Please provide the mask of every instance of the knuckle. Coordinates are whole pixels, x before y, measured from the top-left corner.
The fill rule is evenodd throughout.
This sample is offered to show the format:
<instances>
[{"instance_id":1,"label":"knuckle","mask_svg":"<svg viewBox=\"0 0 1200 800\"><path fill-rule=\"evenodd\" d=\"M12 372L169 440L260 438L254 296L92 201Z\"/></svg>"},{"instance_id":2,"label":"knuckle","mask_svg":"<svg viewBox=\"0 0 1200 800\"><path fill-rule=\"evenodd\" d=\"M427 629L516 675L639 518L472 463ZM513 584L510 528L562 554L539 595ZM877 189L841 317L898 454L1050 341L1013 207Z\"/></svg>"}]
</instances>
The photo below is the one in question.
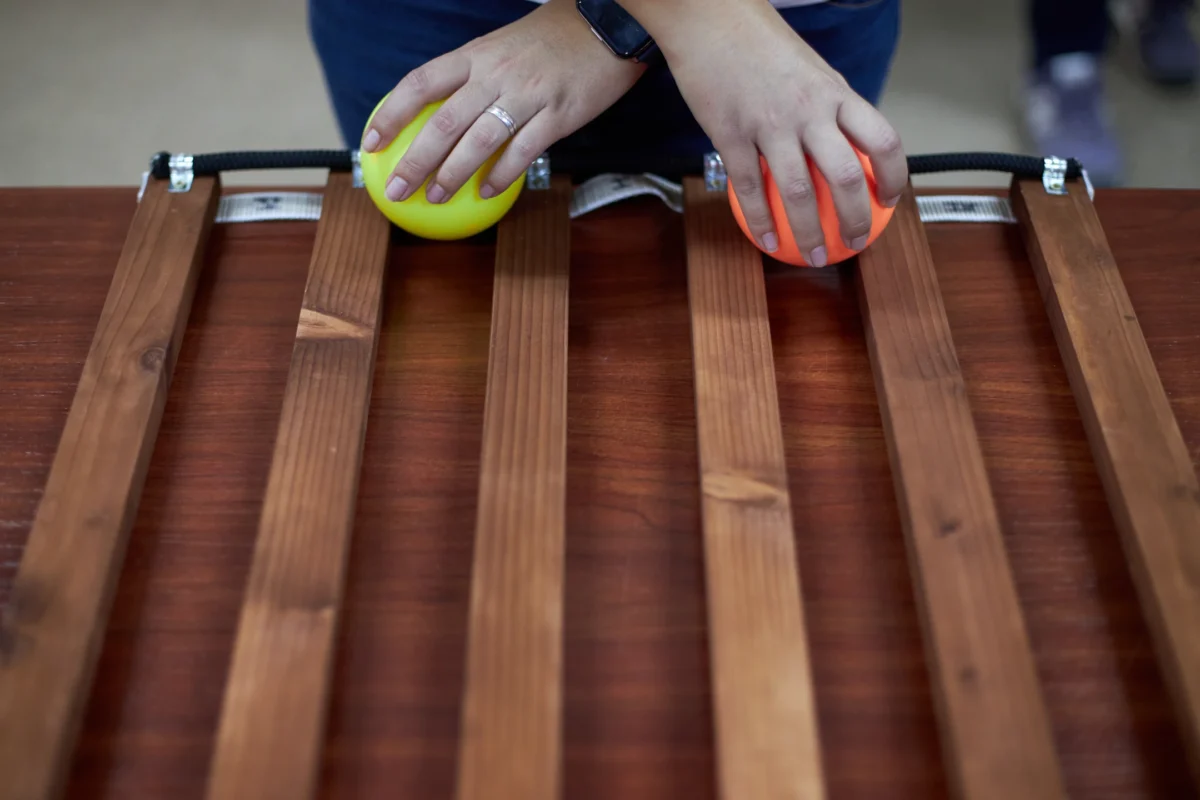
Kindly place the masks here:
<instances>
[{"instance_id":1,"label":"knuckle","mask_svg":"<svg viewBox=\"0 0 1200 800\"><path fill-rule=\"evenodd\" d=\"M753 228L761 230L765 230L770 228L774 225L774 220L767 205L754 204L744 210L745 217L749 225Z\"/></svg>"},{"instance_id":2,"label":"knuckle","mask_svg":"<svg viewBox=\"0 0 1200 800\"><path fill-rule=\"evenodd\" d=\"M404 76L400 82L401 88L409 90L419 94L422 94L428 91L432 83L428 68L425 65L414 69Z\"/></svg>"},{"instance_id":3,"label":"knuckle","mask_svg":"<svg viewBox=\"0 0 1200 800\"><path fill-rule=\"evenodd\" d=\"M808 81L794 88L794 100L801 107L810 109L840 102L845 92L844 85L833 76L822 73L813 77Z\"/></svg>"},{"instance_id":4,"label":"knuckle","mask_svg":"<svg viewBox=\"0 0 1200 800\"><path fill-rule=\"evenodd\" d=\"M814 91L818 96L835 99L842 99L846 91L847 83L840 75L822 72L814 78L813 87Z\"/></svg>"},{"instance_id":5,"label":"knuckle","mask_svg":"<svg viewBox=\"0 0 1200 800\"><path fill-rule=\"evenodd\" d=\"M781 197L789 204L806 204L813 200L815 192L811 181L807 178L799 176L790 176L779 186Z\"/></svg>"},{"instance_id":6,"label":"knuckle","mask_svg":"<svg viewBox=\"0 0 1200 800\"><path fill-rule=\"evenodd\" d=\"M455 130L457 126L457 122L456 115L453 109L443 106L430 118L430 123L436 131L446 135L452 134Z\"/></svg>"},{"instance_id":7,"label":"knuckle","mask_svg":"<svg viewBox=\"0 0 1200 800\"><path fill-rule=\"evenodd\" d=\"M902 152L903 148L902 141L897 131L889 125L884 125L878 135L878 142L877 147L878 151L881 156L897 156Z\"/></svg>"},{"instance_id":8,"label":"knuckle","mask_svg":"<svg viewBox=\"0 0 1200 800\"><path fill-rule=\"evenodd\" d=\"M517 58L512 52L503 52L493 58L489 72L493 76L499 78L504 76L512 72L517 63Z\"/></svg>"},{"instance_id":9,"label":"knuckle","mask_svg":"<svg viewBox=\"0 0 1200 800\"><path fill-rule=\"evenodd\" d=\"M500 132L490 125L485 126L480 126L473 130L471 136L471 145L476 148L489 152L497 147L500 142Z\"/></svg>"},{"instance_id":10,"label":"knuckle","mask_svg":"<svg viewBox=\"0 0 1200 800\"><path fill-rule=\"evenodd\" d=\"M845 162L836 166L828 178L834 185L843 190L851 190L856 188L864 182L865 178L861 165L855 162Z\"/></svg>"},{"instance_id":11,"label":"knuckle","mask_svg":"<svg viewBox=\"0 0 1200 800\"><path fill-rule=\"evenodd\" d=\"M412 155L406 155L396 166L395 173L410 181L420 176L427 175L432 167L423 157Z\"/></svg>"},{"instance_id":12,"label":"knuckle","mask_svg":"<svg viewBox=\"0 0 1200 800\"><path fill-rule=\"evenodd\" d=\"M730 180L739 196L751 200L755 203L759 203L764 187L763 177L754 170L749 171L739 171L738 176L731 176Z\"/></svg>"},{"instance_id":13,"label":"knuckle","mask_svg":"<svg viewBox=\"0 0 1200 800\"><path fill-rule=\"evenodd\" d=\"M456 167L443 165L438 174L436 182L446 190L455 189L462 185L464 181L461 176L460 170Z\"/></svg>"},{"instance_id":14,"label":"knuckle","mask_svg":"<svg viewBox=\"0 0 1200 800\"><path fill-rule=\"evenodd\" d=\"M870 233L871 226L869 217L857 217L847 221L842 227L842 231L843 235L849 238L856 238Z\"/></svg>"},{"instance_id":15,"label":"knuckle","mask_svg":"<svg viewBox=\"0 0 1200 800\"><path fill-rule=\"evenodd\" d=\"M516 153L522 161L530 163L543 153L543 148L541 143L532 138L519 138L513 141L513 147Z\"/></svg>"}]
</instances>

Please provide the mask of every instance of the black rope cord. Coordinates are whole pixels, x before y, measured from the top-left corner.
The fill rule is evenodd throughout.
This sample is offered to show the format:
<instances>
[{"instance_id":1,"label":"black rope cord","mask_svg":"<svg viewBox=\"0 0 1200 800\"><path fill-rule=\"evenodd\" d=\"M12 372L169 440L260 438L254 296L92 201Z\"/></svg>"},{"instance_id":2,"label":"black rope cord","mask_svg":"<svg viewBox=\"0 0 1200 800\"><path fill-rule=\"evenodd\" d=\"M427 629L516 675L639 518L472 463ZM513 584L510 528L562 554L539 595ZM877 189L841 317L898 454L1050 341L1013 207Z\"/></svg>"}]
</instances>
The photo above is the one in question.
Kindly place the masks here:
<instances>
[{"instance_id":1,"label":"black rope cord","mask_svg":"<svg viewBox=\"0 0 1200 800\"><path fill-rule=\"evenodd\" d=\"M323 168L341 172L350 171L352 167L350 150L282 150L278 151L237 151L195 155L193 159L192 173L197 176L211 176L230 171ZM150 169L152 176L158 179L168 179L170 174L169 161L171 154L164 151L156 154L151 160Z\"/></svg>"},{"instance_id":2,"label":"black rope cord","mask_svg":"<svg viewBox=\"0 0 1200 800\"><path fill-rule=\"evenodd\" d=\"M195 176L209 176L228 171L322 168L343 172L352 169L351 150L288 150L284 151L237 151L194 155L192 169ZM908 156L908 168L911 175L961 171L983 171L1008 173L1020 178L1041 179L1044 172L1044 161L1041 157L993 152L954 152ZM678 159L656 160L652 163L637 163L633 160L571 155L556 156L552 148L549 155L554 171L570 174L613 172L637 173L647 172L669 177L699 174L701 165L694 159ZM156 179L167 179L170 174L169 159L171 154L164 151L152 157L150 172ZM1072 179L1082 177L1082 165L1076 159L1067 159L1065 178Z\"/></svg>"}]
</instances>

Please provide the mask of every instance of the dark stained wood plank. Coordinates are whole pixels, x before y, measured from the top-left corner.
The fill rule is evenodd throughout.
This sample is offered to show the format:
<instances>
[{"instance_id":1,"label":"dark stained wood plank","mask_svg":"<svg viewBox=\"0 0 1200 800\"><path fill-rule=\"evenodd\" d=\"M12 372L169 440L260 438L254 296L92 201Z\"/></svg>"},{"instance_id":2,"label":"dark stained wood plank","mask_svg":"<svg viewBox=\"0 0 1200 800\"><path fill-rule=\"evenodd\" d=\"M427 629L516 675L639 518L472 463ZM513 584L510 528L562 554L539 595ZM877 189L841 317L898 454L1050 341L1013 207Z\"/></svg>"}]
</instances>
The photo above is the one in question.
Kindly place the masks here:
<instances>
[{"instance_id":1,"label":"dark stained wood plank","mask_svg":"<svg viewBox=\"0 0 1200 800\"><path fill-rule=\"evenodd\" d=\"M685 222L699 451L720 796L728 800L820 798L826 796L796 556L761 256L735 225L725 193L707 191L701 178L685 180Z\"/></svg>"},{"instance_id":2,"label":"dark stained wood plank","mask_svg":"<svg viewBox=\"0 0 1200 800\"><path fill-rule=\"evenodd\" d=\"M462 800L556 800L560 790L566 453L568 292L570 265L570 181L557 176L548 190L527 190L498 228L487 389L485 404L457 795Z\"/></svg>"},{"instance_id":3,"label":"dark stained wood plank","mask_svg":"<svg viewBox=\"0 0 1200 800\"><path fill-rule=\"evenodd\" d=\"M6 800L41 800L60 796L67 776L116 585L189 313L217 200L219 182L214 178L201 178L188 193L170 194L166 181L150 181L130 225L86 359L21 562L0 620L0 778Z\"/></svg>"},{"instance_id":4,"label":"dark stained wood plank","mask_svg":"<svg viewBox=\"0 0 1200 800\"><path fill-rule=\"evenodd\" d=\"M342 602L345 566L351 539L382 307L389 225L363 190L354 188L349 174L330 173L297 328L259 530L225 695L207 794L210 800L312 798L319 776L334 645Z\"/></svg>"},{"instance_id":5,"label":"dark stained wood plank","mask_svg":"<svg viewBox=\"0 0 1200 800\"><path fill-rule=\"evenodd\" d=\"M1156 645L1160 664L1173 695L1195 775L1200 782L1200 482L1102 226L1083 184L1071 182L1066 196L1047 194L1040 182L1021 180L1013 183L1012 196L1035 273L1099 471Z\"/></svg>"},{"instance_id":6,"label":"dark stained wood plank","mask_svg":"<svg viewBox=\"0 0 1200 800\"><path fill-rule=\"evenodd\" d=\"M1051 732L987 474L929 247L910 187L885 233L859 259L859 281L866 335L925 632L929 666L939 710L945 758L956 793L964 798L1065 797Z\"/></svg>"}]
</instances>

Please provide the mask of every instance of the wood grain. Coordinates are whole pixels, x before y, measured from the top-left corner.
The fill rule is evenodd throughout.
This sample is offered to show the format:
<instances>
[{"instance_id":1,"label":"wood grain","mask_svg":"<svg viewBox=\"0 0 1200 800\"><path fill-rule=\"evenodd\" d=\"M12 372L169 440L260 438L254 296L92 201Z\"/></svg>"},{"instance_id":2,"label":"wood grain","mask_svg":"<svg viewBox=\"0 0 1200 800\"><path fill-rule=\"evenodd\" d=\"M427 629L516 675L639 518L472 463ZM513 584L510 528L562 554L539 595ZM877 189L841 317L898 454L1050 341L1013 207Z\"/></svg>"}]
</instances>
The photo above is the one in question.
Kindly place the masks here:
<instances>
[{"instance_id":1,"label":"wood grain","mask_svg":"<svg viewBox=\"0 0 1200 800\"><path fill-rule=\"evenodd\" d=\"M929 246L910 186L883 235L858 258L860 291L867 341L922 618L948 770L957 795L966 798L1052 798L1065 796L1051 731L990 485Z\"/></svg>"},{"instance_id":2,"label":"wood grain","mask_svg":"<svg viewBox=\"0 0 1200 800\"><path fill-rule=\"evenodd\" d=\"M181 340L185 329L218 196L218 180L202 177L188 193L169 194L166 181L150 181L131 222L88 353L20 565L0 621L0 787L6 800L44 800L60 796L68 771L131 526L136 513Z\"/></svg>"},{"instance_id":3,"label":"wood grain","mask_svg":"<svg viewBox=\"0 0 1200 800\"><path fill-rule=\"evenodd\" d=\"M227 684L207 792L209 800L311 798L315 793L320 767L334 644L341 610L345 567L352 531L382 305L389 224L346 173L330 173L298 323L259 528Z\"/></svg>"},{"instance_id":4,"label":"wood grain","mask_svg":"<svg viewBox=\"0 0 1200 800\"><path fill-rule=\"evenodd\" d=\"M683 218L652 197L595 210L571 223L562 794L572 800L715 800L712 702ZM72 764L67 798L202 800L264 494L317 222L215 225L172 382ZM320 791L321 800L454 796L496 237L433 243L397 235L387 291L334 668ZM925 226L1035 654L1069 796L1083 800L1175 800L1198 797L1128 567L1017 225L945 224ZM841 800L939 800L948 792L905 545L862 325L854 263L815 271L768 262L764 277L828 796ZM8 596L135 204L136 187L0 189L0 604ZM1096 208L1193 459L1200 459L1200 343L1197 191L1101 190Z\"/></svg>"},{"instance_id":5,"label":"wood grain","mask_svg":"<svg viewBox=\"0 0 1200 800\"><path fill-rule=\"evenodd\" d=\"M699 178L685 180L685 223L710 634L720 795L725 800L788 800L826 796L799 579L761 256L736 226L724 192L708 192Z\"/></svg>"},{"instance_id":6,"label":"wood grain","mask_svg":"<svg viewBox=\"0 0 1200 800\"><path fill-rule=\"evenodd\" d=\"M1019 181L1012 184L1013 203L1055 336L1155 642L1161 668L1170 687L1196 779L1200 783L1200 489L1194 465L1093 204L1082 184L1073 181L1066 196L1048 195L1039 181Z\"/></svg>"},{"instance_id":7,"label":"wood grain","mask_svg":"<svg viewBox=\"0 0 1200 800\"><path fill-rule=\"evenodd\" d=\"M569 180L557 176L548 190L526 191L498 229L486 398L485 403L457 794L461 800L556 800L560 790L566 454L567 335L570 258Z\"/></svg>"}]
</instances>

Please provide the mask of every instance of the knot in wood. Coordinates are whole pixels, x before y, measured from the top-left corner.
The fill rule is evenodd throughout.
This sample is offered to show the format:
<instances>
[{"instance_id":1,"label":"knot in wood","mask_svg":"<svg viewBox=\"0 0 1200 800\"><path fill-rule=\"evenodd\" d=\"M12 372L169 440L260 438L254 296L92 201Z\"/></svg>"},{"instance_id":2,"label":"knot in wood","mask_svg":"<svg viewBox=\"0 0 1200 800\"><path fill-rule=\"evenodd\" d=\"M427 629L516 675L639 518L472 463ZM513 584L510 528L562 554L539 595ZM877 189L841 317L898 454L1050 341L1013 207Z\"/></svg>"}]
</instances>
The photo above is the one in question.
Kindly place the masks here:
<instances>
[{"instance_id":1,"label":"knot in wood","mask_svg":"<svg viewBox=\"0 0 1200 800\"><path fill-rule=\"evenodd\" d=\"M702 489L705 496L731 502L760 506L767 506L783 503L787 496L785 490L770 483L750 476L730 473L710 473L704 475L702 481Z\"/></svg>"},{"instance_id":2,"label":"knot in wood","mask_svg":"<svg viewBox=\"0 0 1200 800\"><path fill-rule=\"evenodd\" d=\"M166 359L167 352L165 348L160 346L152 346L143 350L139 358L139 365L142 370L146 372L157 373L161 371Z\"/></svg>"}]
</instances>

